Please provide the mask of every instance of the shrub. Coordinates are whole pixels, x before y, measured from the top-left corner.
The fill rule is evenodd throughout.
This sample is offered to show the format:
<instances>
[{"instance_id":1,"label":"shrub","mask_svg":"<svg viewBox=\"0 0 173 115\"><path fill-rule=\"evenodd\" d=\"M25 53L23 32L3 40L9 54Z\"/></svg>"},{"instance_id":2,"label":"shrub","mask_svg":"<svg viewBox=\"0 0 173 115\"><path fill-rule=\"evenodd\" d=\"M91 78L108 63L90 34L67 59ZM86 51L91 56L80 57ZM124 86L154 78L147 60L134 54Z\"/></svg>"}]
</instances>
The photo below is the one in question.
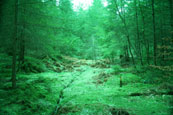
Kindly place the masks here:
<instances>
[{"instance_id":1,"label":"shrub","mask_svg":"<svg viewBox=\"0 0 173 115\"><path fill-rule=\"evenodd\" d=\"M112 67L114 71L114 74L118 74L118 73L122 72L122 70L120 65L115 65Z\"/></svg>"}]
</instances>

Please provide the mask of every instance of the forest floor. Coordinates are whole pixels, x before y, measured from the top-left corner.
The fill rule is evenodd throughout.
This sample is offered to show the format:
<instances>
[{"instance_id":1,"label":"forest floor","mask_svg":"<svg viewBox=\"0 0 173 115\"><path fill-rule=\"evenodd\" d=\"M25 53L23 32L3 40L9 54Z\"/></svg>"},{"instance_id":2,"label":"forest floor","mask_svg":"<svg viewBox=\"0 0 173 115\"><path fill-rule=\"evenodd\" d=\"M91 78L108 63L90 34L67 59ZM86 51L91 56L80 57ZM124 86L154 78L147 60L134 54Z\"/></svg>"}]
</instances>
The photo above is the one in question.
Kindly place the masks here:
<instances>
[{"instance_id":1,"label":"forest floor","mask_svg":"<svg viewBox=\"0 0 173 115\"><path fill-rule=\"evenodd\" d=\"M112 68L95 62L91 60L73 60L73 69L68 71L56 72L45 72L37 74L36 73L30 74L19 74L17 84L18 88L14 90L9 89L10 84L8 77L1 82L0 87L0 114L5 115L51 115L91 115L171 115L172 108L171 101L173 97L168 95L161 95L157 93L158 85L154 84L145 84L141 82L142 78L135 73L131 67L122 67L118 69L118 71L113 70ZM120 76L122 79L122 87L120 87Z\"/></svg>"}]
</instances>

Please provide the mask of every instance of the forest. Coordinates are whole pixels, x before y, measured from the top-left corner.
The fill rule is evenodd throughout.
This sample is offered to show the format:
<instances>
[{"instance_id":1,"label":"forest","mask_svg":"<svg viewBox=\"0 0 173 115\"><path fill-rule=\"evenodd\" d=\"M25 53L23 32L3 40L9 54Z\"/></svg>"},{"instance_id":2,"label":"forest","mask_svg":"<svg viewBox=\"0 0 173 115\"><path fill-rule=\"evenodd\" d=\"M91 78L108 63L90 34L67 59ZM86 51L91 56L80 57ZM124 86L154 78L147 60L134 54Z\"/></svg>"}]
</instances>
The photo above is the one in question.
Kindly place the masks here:
<instances>
[{"instance_id":1,"label":"forest","mask_svg":"<svg viewBox=\"0 0 173 115\"><path fill-rule=\"evenodd\" d=\"M173 0L0 0L0 115L173 115Z\"/></svg>"}]
</instances>

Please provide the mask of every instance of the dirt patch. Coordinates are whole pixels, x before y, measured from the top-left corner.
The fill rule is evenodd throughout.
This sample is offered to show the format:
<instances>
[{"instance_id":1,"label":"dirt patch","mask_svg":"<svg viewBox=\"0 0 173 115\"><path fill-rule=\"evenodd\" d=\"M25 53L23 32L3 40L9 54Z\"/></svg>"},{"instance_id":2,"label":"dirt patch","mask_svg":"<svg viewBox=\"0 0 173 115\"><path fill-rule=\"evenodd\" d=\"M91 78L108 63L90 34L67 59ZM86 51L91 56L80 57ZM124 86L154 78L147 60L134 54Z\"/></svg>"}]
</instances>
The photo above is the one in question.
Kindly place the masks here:
<instances>
[{"instance_id":1,"label":"dirt patch","mask_svg":"<svg viewBox=\"0 0 173 115\"><path fill-rule=\"evenodd\" d=\"M93 111L92 114L94 114L98 115L98 113L99 112L97 111L102 111L101 113L100 112L99 113L100 114L102 113L102 114L106 115L104 114L119 115L130 115L130 114L126 109L122 109L109 106L110 105L105 105L101 103L97 104L98 103L94 104L84 104L83 106L79 105L71 105L65 106L61 108L60 109L57 115L66 114L70 114L68 113L73 114L79 113L77 114L81 113L81 111L85 109L86 110L89 112Z\"/></svg>"},{"instance_id":2,"label":"dirt patch","mask_svg":"<svg viewBox=\"0 0 173 115\"><path fill-rule=\"evenodd\" d=\"M110 111L112 115L130 115L126 110L122 109L111 108Z\"/></svg>"},{"instance_id":3,"label":"dirt patch","mask_svg":"<svg viewBox=\"0 0 173 115\"><path fill-rule=\"evenodd\" d=\"M106 73L102 72L101 73L93 77L94 82L92 82L98 85L99 84L103 84L104 82L108 82L107 81L111 76L111 74Z\"/></svg>"},{"instance_id":4,"label":"dirt patch","mask_svg":"<svg viewBox=\"0 0 173 115\"><path fill-rule=\"evenodd\" d=\"M43 62L46 64L46 67L55 72L60 72L65 71L72 72L74 69L74 65L79 66L75 64L74 63L73 61L76 61L74 59L72 60L67 60L69 58L66 58L62 57L62 60L66 60L66 61L63 62L58 60L59 59L49 57L48 55L46 58L45 57Z\"/></svg>"},{"instance_id":5,"label":"dirt patch","mask_svg":"<svg viewBox=\"0 0 173 115\"><path fill-rule=\"evenodd\" d=\"M98 68L110 68L111 63L112 64L109 60L105 59L101 59L103 60L98 60L91 64L91 67Z\"/></svg>"},{"instance_id":6,"label":"dirt patch","mask_svg":"<svg viewBox=\"0 0 173 115\"><path fill-rule=\"evenodd\" d=\"M110 68L110 65L106 63L103 61L98 61L96 62L92 64L91 63L91 67L98 68Z\"/></svg>"},{"instance_id":7,"label":"dirt patch","mask_svg":"<svg viewBox=\"0 0 173 115\"><path fill-rule=\"evenodd\" d=\"M64 107L60 108L60 109L58 113L59 115L63 114L74 113L81 111L77 106L68 106Z\"/></svg>"}]
</instances>

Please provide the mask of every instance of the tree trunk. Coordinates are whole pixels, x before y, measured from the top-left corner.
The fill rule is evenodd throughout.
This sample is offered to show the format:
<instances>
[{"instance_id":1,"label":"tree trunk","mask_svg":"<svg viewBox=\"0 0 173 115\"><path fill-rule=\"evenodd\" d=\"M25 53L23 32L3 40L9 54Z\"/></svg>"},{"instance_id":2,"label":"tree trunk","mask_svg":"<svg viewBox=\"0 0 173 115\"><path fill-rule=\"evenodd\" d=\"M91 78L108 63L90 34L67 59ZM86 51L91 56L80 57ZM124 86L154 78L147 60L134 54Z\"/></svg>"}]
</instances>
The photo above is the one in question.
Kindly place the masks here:
<instances>
[{"instance_id":1,"label":"tree trunk","mask_svg":"<svg viewBox=\"0 0 173 115\"><path fill-rule=\"evenodd\" d=\"M22 66L24 64L25 50L25 17L23 17L23 26L21 34L20 43L20 50L19 61L19 65L18 69L21 70L23 69ZM24 11L23 9L23 14L25 14L25 9L23 6Z\"/></svg>"},{"instance_id":2,"label":"tree trunk","mask_svg":"<svg viewBox=\"0 0 173 115\"><path fill-rule=\"evenodd\" d=\"M162 46L166 45L164 43L163 37L165 36L164 32L165 33L163 29L163 17L162 19L163 15L162 9L164 8L163 4L162 2L161 7L160 11L159 11L161 15L160 20L160 34L161 46ZM165 62L164 58L166 57L163 55L162 55L165 51L165 49L163 48L159 50L160 66L161 64L163 66Z\"/></svg>"},{"instance_id":3,"label":"tree trunk","mask_svg":"<svg viewBox=\"0 0 173 115\"><path fill-rule=\"evenodd\" d=\"M143 26L142 30L142 34L144 42L144 46L146 50L146 55L147 55L146 59L149 66L150 62L149 57L150 57L149 52L149 42L147 38L146 40L145 33L145 26L146 22L145 24L145 18L143 9L140 3L140 2L139 0L140 10L142 17L142 26Z\"/></svg>"},{"instance_id":4,"label":"tree trunk","mask_svg":"<svg viewBox=\"0 0 173 115\"><path fill-rule=\"evenodd\" d=\"M170 17L171 29L171 35L173 40L173 0L169 0L170 4L170 11L171 19Z\"/></svg>"},{"instance_id":5,"label":"tree trunk","mask_svg":"<svg viewBox=\"0 0 173 115\"><path fill-rule=\"evenodd\" d=\"M138 50L137 48L138 52L136 52L140 54L139 55L140 61L142 66L143 64L143 62L141 48L141 43L139 31L138 17L137 5L136 0L135 1L135 6L136 16L135 14L136 22L136 30L137 34L136 32L137 36L137 42L138 46L137 44L138 48L137 46Z\"/></svg>"},{"instance_id":6,"label":"tree trunk","mask_svg":"<svg viewBox=\"0 0 173 115\"><path fill-rule=\"evenodd\" d=\"M96 61L96 50L95 47L96 49L95 44L95 39L92 35L92 46L93 56L93 60Z\"/></svg>"},{"instance_id":7,"label":"tree trunk","mask_svg":"<svg viewBox=\"0 0 173 115\"><path fill-rule=\"evenodd\" d=\"M16 88L16 54L17 50L16 52L17 48L17 24L18 10L18 0L15 0L15 10L14 8L15 12L14 10L15 15L14 19L15 17L14 22L14 33L13 38L14 36L13 41L13 51L12 66L12 87L13 89Z\"/></svg>"},{"instance_id":8,"label":"tree trunk","mask_svg":"<svg viewBox=\"0 0 173 115\"><path fill-rule=\"evenodd\" d=\"M135 67L135 63L133 54L131 48L131 44L129 35L127 35L127 38L129 46L129 51L132 58L132 61Z\"/></svg>"},{"instance_id":9,"label":"tree trunk","mask_svg":"<svg viewBox=\"0 0 173 115\"><path fill-rule=\"evenodd\" d=\"M149 65L150 63L150 45L149 40L146 40L147 48L147 61Z\"/></svg>"},{"instance_id":10,"label":"tree trunk","mask_svg":"<svg viewBox=\"0 0 173 115\"><path fill-rule=\"evenodd\" d=\"M124 28L126 33L125 33L128 43L129 52L131 56L133 64L135 65L133 66L136 66L134 58L132 51L132 50L131 46L132 48L130 38L128 31L127 25L125 19L126 18L123 18L119 10L117 3L115 4L116 6L116 8L118 12L118 14L121 20L124 25Z\"/></svg>"},{"instance_id":11,"label":"tree trunk","mask_svg":"<svg viewBox=\"0 0 173 115\"><path fill-rule=\"evenodd\" d=\"M155 13L154 4L155 2L156 1L152 0L152 10L153 24L153 44L154 42L153 46L153 50L154 56L153 54L154 60L153 59L154 65L157 65L156 61L158 60L156 60L157 56L156 58L157 54L157 46L156 33L155 20Z\"/></svg>"},{"instance_id":12,"label":"tree trunk","mask_svg":"<svg viewBox=\"0 0 173 115\"><path fill-rule=\"evenodd\" d=\"M20 43L20 49L19 62L19 70L22 70L23 69L22 66L24 64L25 50L25 44L24 35L22 35L22 37ZM21 33L23 34L25 33Z\"/></svg>"}]
</instances>

